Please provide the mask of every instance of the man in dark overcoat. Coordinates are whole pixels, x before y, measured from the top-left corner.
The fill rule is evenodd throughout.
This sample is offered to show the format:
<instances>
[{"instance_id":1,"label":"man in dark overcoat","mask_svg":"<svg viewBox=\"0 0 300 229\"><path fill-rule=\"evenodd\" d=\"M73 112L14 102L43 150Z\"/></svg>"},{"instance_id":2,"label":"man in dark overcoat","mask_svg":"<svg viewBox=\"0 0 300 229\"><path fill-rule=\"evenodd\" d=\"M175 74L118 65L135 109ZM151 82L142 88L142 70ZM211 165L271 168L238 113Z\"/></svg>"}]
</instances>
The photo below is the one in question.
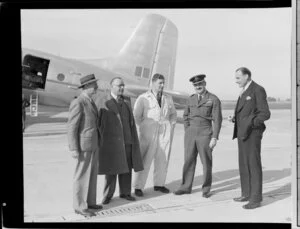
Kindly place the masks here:
<instances>
[{"instance_id":1,"label":"man in dark overcoat","mask_svg":"<svg viewBox=\"0 0 300 229\"><path fill-rule=\"evenodd\" d=\"M203 175L202 196L207 198L211 195L210 191L212 182L212 155L213 149L216 145L221 127L222 121L221 103L218 97L206 90L206 83L205 79L206 75L201 74L195 76L190 79L194 86L196 93L189 97L183 116L185 130L184 141L184 146L185 150L182 183L178 190L173 193L176 195L189 194L191 193L197 159L197 155L199 154L203 167Z\"/></svg>"},{"instance_id":2,"label":"man in dark overcoat","mask_svg":"<svg viewBox=\"0 0 300 229\"><path fill-rule=\"evenodd\" d=\"M262 176L261 153L261 141L266 127L264 122L270 118L270 112L267 100L267 96L264 88L256 83L251 78L251 74L250 70L244 67L242 67L236 70L235 75L236 82L242 90L238 99L235 109L234 117L229 119L234 123L234 128L233 139L237 138L238 142L239 162L239 167L241 186L241 197L234 198L234 200L240 202L248 201L250 202L242 207L246 209L251 209L259 207L262 200Z\"/></svg>"},{"instance_id":3,"label":"man in dark overcoat","mask_svg":"<svg viewBox=\"0 0 300 229\"><path fill-rule=\"evenodd\" d=\"M99 155L99 167L98 174L105 174L105 181L102 204L108 204L111 200L115 191L117 175L118 176L120 192L119 191L120 197L134 202L135 198L131 194L132 168L135 172L143 170L143 164L141 156L139 143L135 121L133 115L130 99L131 98L123 95L125 85L123 79L120 77L116 77L111 80L111 92L102 96L95 97L95 101L99 111L100 127L100 133L101 137Z\"/></svg>"}]
</instances>

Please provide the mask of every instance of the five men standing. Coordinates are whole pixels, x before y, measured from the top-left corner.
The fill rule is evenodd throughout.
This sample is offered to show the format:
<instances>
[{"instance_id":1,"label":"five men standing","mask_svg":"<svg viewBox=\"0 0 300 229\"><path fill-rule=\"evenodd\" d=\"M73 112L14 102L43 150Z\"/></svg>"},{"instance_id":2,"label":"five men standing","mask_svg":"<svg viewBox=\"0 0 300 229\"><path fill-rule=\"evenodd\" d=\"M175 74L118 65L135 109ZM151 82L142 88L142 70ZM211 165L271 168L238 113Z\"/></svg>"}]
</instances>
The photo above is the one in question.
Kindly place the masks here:
<instances>
[{"instance_id":1,"label":"five men standing","mask_svg":"<svg viewBox=\"0 0 300 229\"><path fill-rule=\"evenodd\" d=\"M154 190L166 193L170 193L165 184L174 130L177 118L177 113L172 98L163 93L165 79L163 75L157 73L153 76L151 90L139 96L132 112L130 98L123 95L125 85L122 77L116 77L111 80L111 89L109 94L96 96L97 85L95 76L91 74L81 78L79 88L84 89L79 97L73 100L70 106L68 124L68 134L69 148L76 163L73 186L73 206L76 213L86 216L95 216L94 210L101 210L102 206L96 204L97 174L105 174L105 180L102 204L108 204L111 200L115 191L117 176L119 181L120 197L132 201L136 200L131 195L132 168L136 172L134 181L135 195L142 196L152 162L154 159ZM270 113L264 88L251 80L251 72L243 67L236 70L235 74L236 82L243 90L237 102L234 117L229 119L234 123L234 130L233 139L238 138L239 164L242 196L233 199L240 202L249 201L243 208L252 209L260 206L262 199L262 170L260 153L262 136L265 129L264 121L270 119ZM191 78L196 93L189 97L183 114L185 134L184 139L184 162L181 186L173 193L176 195L191 194L198 153L203 166L203 175L202 196L207 198L211 195L210 191L212 183L212 152L217 143L222 123L221 103L218 97L206 90L205 74L200 74Z\"/></svg>"},{"instance_id":2,"label":"five men standing","mask_svg":"<svg viewBox=\"0 0 300 229\"><path fill-rule=\"evenodd\" d=\"M137 99L133 111L135 120L138 126L138 131L140 143L141 153L143 161L144 169L136 174L134 183L135 193L138 196L143 196L143 191L153 159L154 159L154 175L153 180L154 186L154 190L169 194L169 190L165 186L168 164L173 136L174 129L177 118L177 113L171 97L163 93L163 91L165 80L164 76L160 74L154 74L152 81L152 89L147 92L140 95Z\"/></svg>"},{"instance_id":3,"label":"five men standing","mask_svg":"<svg viewBox=\"0 0 300 229\"><path fill-rule=\"evenodd\" d=\"M184 150L185 148L182 182L178 190L173 193L176 195L189 194L191 193L195 170L196 166L197 156L199 154L203 167L203 183L202 187L203 197L207 198L210 196L210 192L212 181L212 155L213 149L217 143L222 122L221 103L218 97L206 90L206 82L204 79L207 75L202 74L194 76L190 80L194 86L196 93L190 96L183 114L185 132L184 139Z\"/></svg>"},{"instance_id":4,"label":"five men standing","mask_svg":"<svg viewBox=\"0 0 300 229\"><path fill-rule=\"evenodd\" d=\"M246 209L252 209L260 206L262 199L262 176L261 153L261 142L263 134L266 128L264 122L270 118L270 112L267 100L267 96L264 88L256 83L251 78L251 74L250 70L242 66L241 68L237 69L235 74L236 82L242 90L237 102L233 118L231 120L234 124L234 128L233 139L237 138L238 142L239 160L239 168L241 184L241 197L235 198L233 200L240 202L248 201L250 202L242 207Z\"/></svg>"}]
</instances>

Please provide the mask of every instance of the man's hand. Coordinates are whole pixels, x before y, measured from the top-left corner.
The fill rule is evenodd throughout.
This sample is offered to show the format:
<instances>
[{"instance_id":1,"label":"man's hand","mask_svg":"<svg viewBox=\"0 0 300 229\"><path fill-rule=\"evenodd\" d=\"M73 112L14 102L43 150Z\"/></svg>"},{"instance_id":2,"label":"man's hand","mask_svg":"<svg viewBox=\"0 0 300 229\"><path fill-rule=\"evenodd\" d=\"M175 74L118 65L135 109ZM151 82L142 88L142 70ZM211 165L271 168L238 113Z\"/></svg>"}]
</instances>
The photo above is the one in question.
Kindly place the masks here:
<instances>
[{"instance_id":1,"label":"man's hand","mask_svg":"<svg viewBox=\"0 0 300 229\"><path fill-rule=\"evenodd\" d=\"M216 138L212 138L209 144L209 146L213 151L213 149L216 145L217 143L217 139Z\"/></svg>"},{"instance_id":2,"label":"man's hand","mask_svg":"<svg viewBox=\"0 0 300 229\"><path fill-rule=\"evenodd\" d=\"M79 156L79 151L78 151L74 150L76 151L71 151L71 156L75 159L77 159Z\"/></svg>"}]
</instances>

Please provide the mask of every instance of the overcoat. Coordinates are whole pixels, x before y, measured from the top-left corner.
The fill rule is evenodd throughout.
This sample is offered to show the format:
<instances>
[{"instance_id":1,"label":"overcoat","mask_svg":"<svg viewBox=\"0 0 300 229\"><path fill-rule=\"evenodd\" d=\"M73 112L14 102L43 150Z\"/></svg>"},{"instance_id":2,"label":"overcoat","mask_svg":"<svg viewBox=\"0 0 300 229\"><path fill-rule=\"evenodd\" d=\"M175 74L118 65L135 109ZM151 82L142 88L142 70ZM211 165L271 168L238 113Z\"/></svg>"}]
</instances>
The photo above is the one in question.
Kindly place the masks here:
<instances>
[{"instance_id":1,"label":"overcoat","mask_svg":"<svg viewBox=\"0 0 300 229\"><path fill-rule=\"evenodd\" d=\"M128 173L129 171L128 165L126 157L125 145L123 133L123 128L121 119L119 111L115 100L110 93L106 93L96 97L95 96L94 100L98 109L99 115L99 126L101 139L99 149L99 167L98 174L117 174ZM140 147L137 133L135 121L133 116L130 98L131 97L123 96L125 104L129 110L130 116L130 124L132 136L132 165L135 172L143 170L143 163L141 157Z\"/></svg>"}]
</instances>

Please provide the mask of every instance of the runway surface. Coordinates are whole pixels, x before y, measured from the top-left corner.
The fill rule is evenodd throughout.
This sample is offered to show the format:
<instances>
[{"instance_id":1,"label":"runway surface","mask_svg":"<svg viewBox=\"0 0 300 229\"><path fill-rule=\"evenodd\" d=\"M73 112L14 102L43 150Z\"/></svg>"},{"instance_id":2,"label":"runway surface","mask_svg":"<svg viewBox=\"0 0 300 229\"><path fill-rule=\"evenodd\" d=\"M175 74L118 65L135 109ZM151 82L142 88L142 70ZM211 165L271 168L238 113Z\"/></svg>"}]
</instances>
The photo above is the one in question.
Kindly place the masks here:
<instances>
[{"instance_id":1,"label":"runway surface","mask_svg":"<svg viewBox=\"0 0 300 229\"><path fill-rule=\"evenodd\" d=\"M40 106L40 113L38 117L27 117L27 127L23 136L24 152L24 222L31 222L168 222L267 222L290 223L292 210L291 199L291 155L292 151L291 114L291 110L271 110L272 114L270 120L266 122L267 129L264 135L262 144L263 184L263 200L261 208L246 210L242 208L243 203L234 202L232 198L240 196L240 186L238 165L237 142L232 140L233 124L224 120L220 135L220 139L213 153L213 182L212 189L213 195L207 199L203 198L201 190L202 180L202 167L199 156L196 170L192 194L188 195L178 196L153 191L153 167L151 168L144 193L144 197L137 197L137 201L131 202L118 198L118 188L110 205L105 205L103 210L99 212L96 217L86 218L75 214L72 208L72 181L74 166L74 162L69 153L66 133L67 109L44 107ZM176 125L166 185L172 191L176 190L181 181L183 162L183 142L184 132L183 125L179 123ZM102 199L103 177L98 175L97 200L100 205ZM223 110L224 117L232 114L233 110ZM178 111L178 116L182 118L182 111Z\"/></svg>"}]
</instances>

